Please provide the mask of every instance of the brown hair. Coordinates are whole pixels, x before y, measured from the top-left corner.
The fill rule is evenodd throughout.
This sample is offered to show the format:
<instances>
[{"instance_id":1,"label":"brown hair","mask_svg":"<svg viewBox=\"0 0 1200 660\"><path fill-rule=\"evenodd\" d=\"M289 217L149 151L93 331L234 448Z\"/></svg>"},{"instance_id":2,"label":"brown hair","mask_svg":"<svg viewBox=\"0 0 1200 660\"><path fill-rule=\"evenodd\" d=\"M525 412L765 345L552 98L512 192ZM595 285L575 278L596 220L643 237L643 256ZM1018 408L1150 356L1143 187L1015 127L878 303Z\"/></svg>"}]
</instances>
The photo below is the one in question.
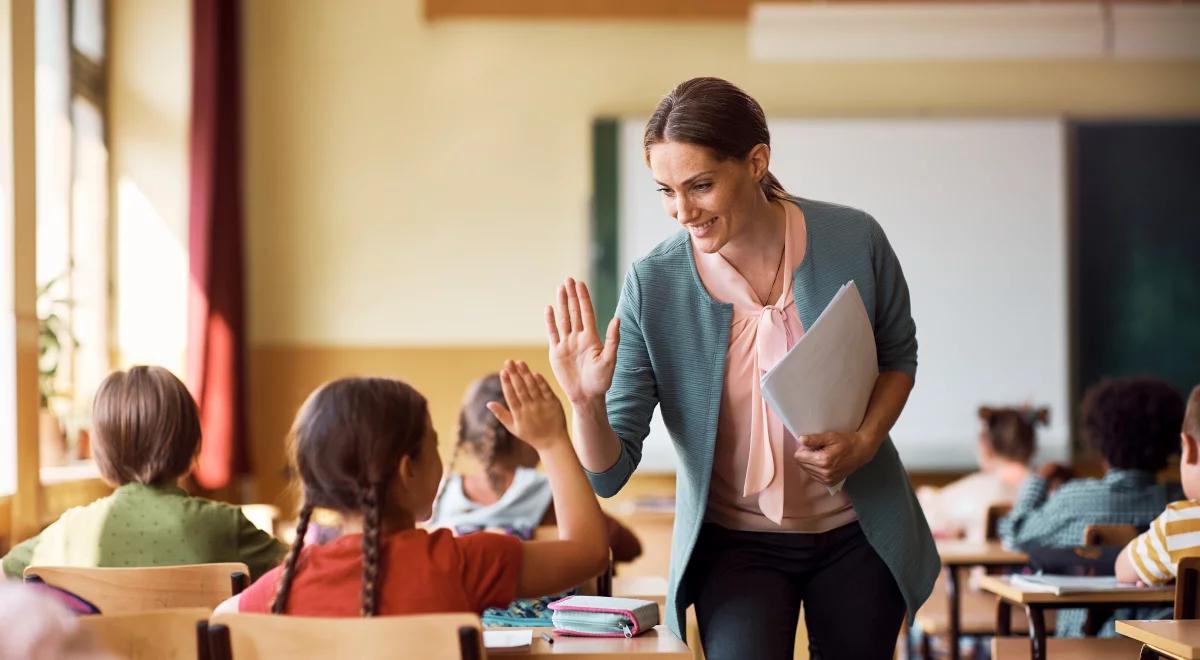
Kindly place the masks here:
<instances>
[{"instance_id":1,"label":"brown hair","mask_svg":"<svg viewBox=\"0 0 1200 660\"><path fill-rule=\"evenodd\" d=\"M645 156L648 162L650 146L663 141L677 141L709 148L720 160L745 159L753 148L759 144L770 146L770 136L764 112L759 103L744 91L726 80L713 77L699 77L680 83L662 99L646 125L643 142ZM775 176L768 171L760 183L763 192L768 199L788 199L789 195Z\"/></svg>"},{"instance_id":2,"label":"brown hair","mask_svg":"<svg viewBox=\"0 0 1200 660\"><path fill-rule=\"evenodd\" d=\"M498 373L493 373L479 379L470 385L459 417L458 436L451 465L464 447L481 462L493 491L501 493L500 475L494 468L497 459L509 455L520 440L506 429L486 406L490 402L505 402Z\"/></svg>"},{"instance_id":3,"label":"brown hair","mask_svg":"<svg viewBox=\"0 0 1200 660\"><path fill-rule=\"evenodd\" d=\"M998 408L985 406L979 408L978 415L987 427L987 441L996 455L1009 460L1027 464L1036 450L1036 439L1035 426L1049 424L1049 408L1005 407Z\"/></svg>"},{"instance_id":4,"label":"brown hair","mask_svg":"<svg viewBox=\"0 0 1200 660\"><path fill-rule=\"evenodd\" d=\"M122 484L133 482L152 485L168 483L187 473L199 448L201 430L197 406L186 386L168 370L158 366L135 366L125 371L117 371L108 375L100 385L94 399L92 415L95 459L102 477L111 483Z\"/></svg>"},{"instance_id":5,"label":"brown hair","mask_svg":"<svg viewBox=\"0 0 1200 660\"><path fill-rule=\"evenodd\" d=\"M416 457L428 428L428 409L426 399L410 386L400 381L382 378L346 378L325 384L312 393L299 410L290 433L295 463L301 483L303 498L295 540L286 557L271 609L273 613L284 613L312 512L315 507L363 514L363 538L362 617L375 616L377 601L380 525L389 487L403 456Z\"/></svg>"},{"instance_id":6,"label":"brown hair","mask_svg":"<svg viewBox=\"0 0 1200 660\"><path fill-rule=\"evenodd\" d=\"M1192 389L1188 398L1182 428L1183 432L1200 441L1200 384Z\"/></svg>"}]
</instances>

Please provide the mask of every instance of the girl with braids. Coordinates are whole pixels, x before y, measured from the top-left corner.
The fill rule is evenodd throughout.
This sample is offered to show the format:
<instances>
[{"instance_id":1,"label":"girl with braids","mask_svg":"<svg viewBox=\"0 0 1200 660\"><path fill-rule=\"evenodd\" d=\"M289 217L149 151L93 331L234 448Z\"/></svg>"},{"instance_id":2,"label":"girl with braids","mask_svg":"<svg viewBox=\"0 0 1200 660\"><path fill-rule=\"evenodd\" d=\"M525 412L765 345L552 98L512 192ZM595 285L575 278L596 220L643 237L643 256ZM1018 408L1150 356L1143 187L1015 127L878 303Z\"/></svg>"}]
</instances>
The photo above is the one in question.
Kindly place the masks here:
<instances>
[{"instance_id":1,"label":"girl with braids","mask_svg":"<svg viewBox=\"0 0 1200 660\"><path fill-rule=\"evenodd\" d=\"M1021 485L1030 473L1030 462L1036 451L1037 444L1035 427L1049 423L1049 410L1045 408L983 406L977 410L981 425L977 449L980 470L941 488L924 487L918 491L918 497L934 535L943 538L960 538L981 542L986 539L985 514L987 507L996 504L1013 504Z\"/></svg>"},{"instance_id":2,"label":"girl with braids","mask_svg":"<svg viewBox=\"0 0 1200 660\"><path fill-rule=\"evenodd\" d=\"M457 538L448 530L417 529L415 524L428 519L443 470L425 399L405 382L380 378L348 378L324 384L302 405L291 434L304 497L295 541L282 566L266 574L243 593L224 602L216 611L266 612L312 616L363 616L462 611L479 612L490 606L504 606L515 598L561 591L603 571L608 559L603 517L568 438L562 406L540 374L535 374L523 363L507 362L500 376L506 405L495 401L487 407L508 431L525 439L538 452L545 466L559 514L560 540L524 543L513 537L486 533ZM315 506L335 510L344 516L346 533L326 545L304 547L304 537Z\"/></svg>"},{"instance_id":3,"label":"girl with braids","mask_svg":"<svg viewBox=\"0 0 1200 660\"><path fill-rule=\"evenodd\" d=\"M537 452L528 444L505 428L488 409L488 403L504 401L500 375L494 372L469 385L459 419L458 439L450 465L452 471L460 454L464 451L479 469L460 474L450 473L435 502L431 526L448 527L461 534L487 528L499 528L528 539L537 526L555 524L556 518L548 478L536 470L539 460ZM641 546L633 532L611 517L605 516L614 561L629 562L641 555Z\"/></svg>"}]
</instances>

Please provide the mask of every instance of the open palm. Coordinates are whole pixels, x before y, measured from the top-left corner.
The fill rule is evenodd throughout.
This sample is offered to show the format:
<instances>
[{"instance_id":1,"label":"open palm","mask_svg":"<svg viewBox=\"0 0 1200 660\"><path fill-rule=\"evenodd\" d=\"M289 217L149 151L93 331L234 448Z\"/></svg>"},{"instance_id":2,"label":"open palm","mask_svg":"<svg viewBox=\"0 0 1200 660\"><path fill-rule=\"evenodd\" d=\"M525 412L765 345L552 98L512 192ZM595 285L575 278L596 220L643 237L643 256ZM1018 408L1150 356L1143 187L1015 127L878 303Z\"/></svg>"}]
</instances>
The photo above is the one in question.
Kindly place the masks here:
<instances>
[{"instance_id":1,"label":"open palm","mask_svg":"<svg viewBox=\"0 0 1200 660\"><path fill-rule=\"evenodd\" d=\"M609 325L603 345L597 332L594 310L586 284L569 278L558 289L557 304L546 307L546 320L550 346L549 357L555 375L569 400L574 404L579 404L604 395L611 385L615 366L617 346L619 341L619 321L615 317Z\"/></svg>"}]
</instances>

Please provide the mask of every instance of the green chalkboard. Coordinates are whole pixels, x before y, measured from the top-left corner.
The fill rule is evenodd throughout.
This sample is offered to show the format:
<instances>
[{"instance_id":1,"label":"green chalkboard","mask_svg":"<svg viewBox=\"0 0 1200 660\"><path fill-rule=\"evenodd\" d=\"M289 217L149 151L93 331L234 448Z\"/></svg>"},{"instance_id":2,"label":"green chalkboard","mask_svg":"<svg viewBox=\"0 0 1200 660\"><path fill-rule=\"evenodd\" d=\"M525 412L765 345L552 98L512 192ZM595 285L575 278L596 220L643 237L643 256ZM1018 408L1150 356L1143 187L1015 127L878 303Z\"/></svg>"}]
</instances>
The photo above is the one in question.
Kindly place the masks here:
<instances>
[{"instance_id":1,"label":"green chalkboard","mask_svg":"<svg viewBox=\"0 0 1200 660\"><path fill-rule=\"evenodd\" d=\"M588 285L593 299L599 333L603 336L609 322L615 313L621 279L624 274L618 272L619 182L619 119L599 118L593 122L593 194L591 204L590 256L591 260Z\"/></svg>"},{"instance_id":2,"label":"green chalkboard","mask_svg":"<svg viewBox=\"0 0 1200 660\"><path fill-rule=\"evenodd\" d=\"M1071 132L1073 267L1073 399L1077 404L1083 391L1104 376L1148 374L1168 380L1185 395L1200 379L1200 120L1169 121L1077 122Z\"/></svg>"}]
</instances>

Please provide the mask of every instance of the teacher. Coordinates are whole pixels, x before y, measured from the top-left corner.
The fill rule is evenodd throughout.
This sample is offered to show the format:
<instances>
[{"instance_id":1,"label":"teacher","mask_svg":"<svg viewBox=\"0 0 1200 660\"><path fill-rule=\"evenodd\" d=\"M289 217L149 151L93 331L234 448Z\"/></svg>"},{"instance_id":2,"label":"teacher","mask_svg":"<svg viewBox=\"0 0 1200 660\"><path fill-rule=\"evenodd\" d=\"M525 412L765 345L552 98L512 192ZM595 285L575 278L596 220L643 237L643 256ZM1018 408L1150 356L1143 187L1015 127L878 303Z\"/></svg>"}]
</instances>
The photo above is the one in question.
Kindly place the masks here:
<instances>
[{"instance_id":1,"label":"teacher","mask_svg":"<svg viewBox=\"0 0 1200 660\"><path fill-rule=\"evenodd\" d=\"M769 170L770 140L764 113L756 101L732 83L714 78L695 78L680 84L661 101L644 130L644 152L665 210L683 229L633 264L625 279L616 315L601 344L586 284L568 279L546 311L552 368L574 408L575 445L595 491L606 498L618 492L636 469L655 406L659 406L679 459L666 622L683 639L685 608L694 602L705 654L711 660L792 657L800 604L804 604L812 658L891 658L905 610L916 611L930 593L940 566L934 542L888 432L902 411L914 382L917 346L906 284L898 260L877 221L854 208L790 196ZM874 330L880 373L858 430L792 437L763 398L759 381L814 322L841 286L855 280ZM845 479L845 488L831 495L830 487Z\"/></svg>"}]
</instances>

